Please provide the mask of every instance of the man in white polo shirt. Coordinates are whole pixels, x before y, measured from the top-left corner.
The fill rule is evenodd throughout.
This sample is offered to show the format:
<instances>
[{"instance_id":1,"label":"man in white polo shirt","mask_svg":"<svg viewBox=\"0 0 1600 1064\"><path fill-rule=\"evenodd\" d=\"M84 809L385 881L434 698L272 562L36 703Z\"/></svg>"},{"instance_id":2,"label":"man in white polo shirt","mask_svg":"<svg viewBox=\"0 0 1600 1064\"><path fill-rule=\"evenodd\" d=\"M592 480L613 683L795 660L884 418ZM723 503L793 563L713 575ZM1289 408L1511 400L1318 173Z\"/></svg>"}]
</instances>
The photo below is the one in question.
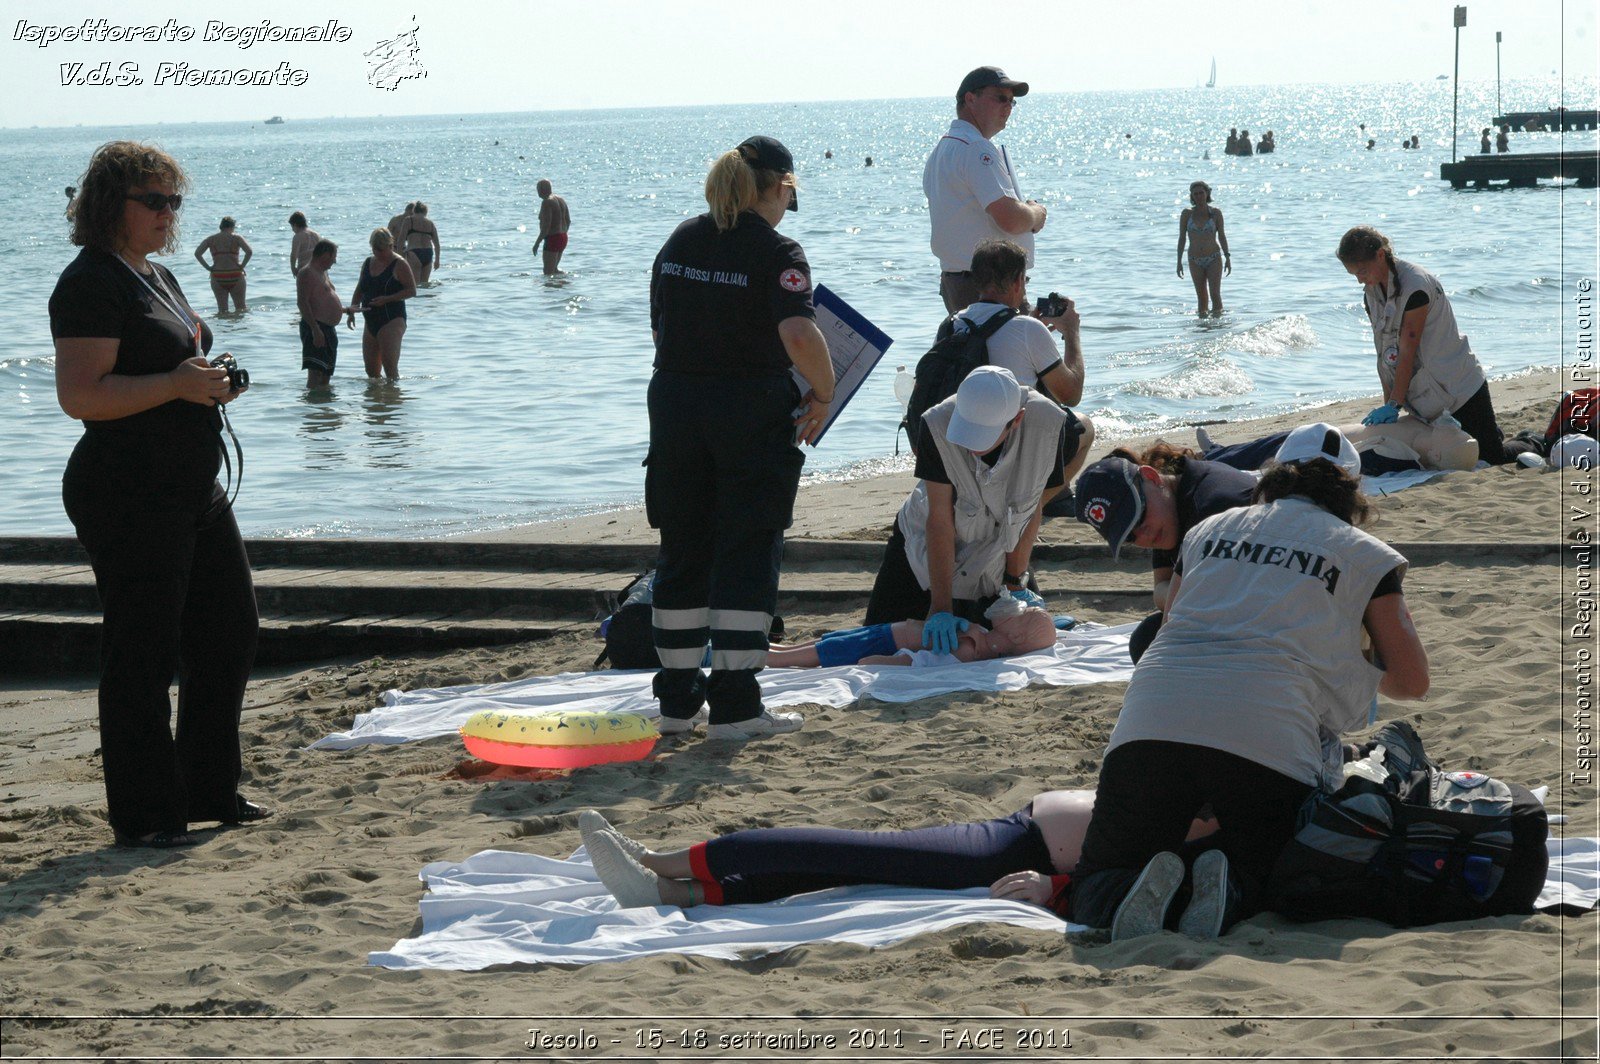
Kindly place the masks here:
<instances>
[{"instance_id":1,"label":"man in white polo shirt","mask_svg":"<svg viewBox=\"0 0 1600 1064\"><path fill-rule=\"evenodd\" d=\"M969 265L977 245L987 238L1010 238L1024 248L1031 266L1033 259L1033 234L1044 228L1047 208L1031 200L1021 201L1007 156L989 139L1005 128L1016 100L1029 92L1028 83L1012 80L999 67L983 66L972 71L963 79L956 96L958 115L926 161L923 186L929 202L932 231L931 247L942 268L940 291L947 311L953 314L977 300L978 293L970 278Z\"/></svg>"}]
</instances>

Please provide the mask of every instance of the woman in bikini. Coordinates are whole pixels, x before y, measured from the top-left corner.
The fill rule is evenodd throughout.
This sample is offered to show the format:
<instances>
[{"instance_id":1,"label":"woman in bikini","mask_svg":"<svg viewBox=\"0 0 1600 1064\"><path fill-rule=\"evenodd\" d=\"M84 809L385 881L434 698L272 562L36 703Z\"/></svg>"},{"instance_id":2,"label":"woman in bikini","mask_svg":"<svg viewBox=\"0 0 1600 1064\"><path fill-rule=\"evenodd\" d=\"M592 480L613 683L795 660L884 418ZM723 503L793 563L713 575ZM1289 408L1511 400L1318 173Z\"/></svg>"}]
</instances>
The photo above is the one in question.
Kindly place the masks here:
<instances>
[{"instance_id":1,"label":"woman in bikini","mask_svg":"<svg viewBox=\"0 0 1600 1064\"><path fill-rule=\"evenodd\" d=\"M407 322L404 301L416 295L416 283L410 265L394 251L394 237L387 228L379 228L372 231L369 241L373 254L364 263L352 298L347 325L353 327L355 310L360 308L364 319L362 346L365 371L369 378L385 377L397 381L401 344Z\"/></svg>"},{"instance_id":2,"label":"woman in bikini","mask_svg":"<svg viewBox=\"0 0 1600 1064\"><path fill-rule=\"evenodd\" d=\"M1180 217L1177 252L1177 275L1183 277L1186 243L1188 247L1188 260L1197 297L1197 314L1202 317L1207 316L1209 288L1209 314L1219 317L1223 312L1220 290L1223 273L1231 273L1231 261L1222 212L1211 204L1211 190L1204 181L1194 181L1190 187L1191 207L1184 210Z\"/></svg>"},{"instance_id":3,"label":"woman in bikini","mask_svg":"<svg viewBox=\"0 0 1600 1064\"><path fill-rule=\"evenodd\" d=\"M209 271L211 287L217 301L219 314L227 312L230 295L236 311L247 310L245 269L254 252L246 240L234 232L236 221L230 215L221 219L218 232L206 238L194 251L195 258ZM208 250L213 260L208 263L204 256Z\"/></svg>"},{"instance_id":4,"label":"woman in bikini","mask_svg":"<svg viewBox=\"0 0 1600 1064\"><path fill-rule=\"evenodd\" d=\"M427 216L427 207L425 203L416 201L404 242L408 262L414 265L418 284L427 284L433 270L440 263L440 245L436 226Z\"/></svg>"}]
</instances>

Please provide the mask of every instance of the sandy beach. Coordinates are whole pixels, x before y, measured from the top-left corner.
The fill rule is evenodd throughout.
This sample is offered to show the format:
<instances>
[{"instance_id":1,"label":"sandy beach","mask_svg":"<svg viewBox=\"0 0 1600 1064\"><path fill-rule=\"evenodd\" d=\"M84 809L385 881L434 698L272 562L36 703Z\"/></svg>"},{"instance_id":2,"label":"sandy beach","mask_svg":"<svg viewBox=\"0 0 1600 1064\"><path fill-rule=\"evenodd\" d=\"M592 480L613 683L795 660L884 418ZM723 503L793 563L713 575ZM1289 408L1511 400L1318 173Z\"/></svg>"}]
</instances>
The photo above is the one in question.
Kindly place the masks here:
<instances>
[{"instance_id":1,"label":"sandy beach","mask_svg":"<svg viewBox=\"0 0 1600 1064\"><path fill-rule=\"evenodd\" d=\"M590 667L596 641L575 635L532 644L256 672L245 710L246 795L277 810L264 825L215 833L199 848L169 853L112 849L101 786L92 677L46 689L0 686L0 878L4 883L0 1013L50 1019L4 1021L0 1055L69 1057L690 1059L692 1052L640 1049L634 1033L648 1028L833 1032L900 1029L935 1041L899 1051L807 1052L740 1059L1009 1059L1286 1057L1392 1059L1594 1059L1597 915L1510 917L1405 931L1361 920L1298 925L1271 914L1251 918L1214 943L1165 933L1126 943L975 924L874 951L830 943L739 963L675 957L589 966L399 973L366 966L366 957L416 930L420 866L496 847L565 857L577 847L576 812L591 805L643 840L684 845L733 828L814 823L865 829L1004 815L1045 789L1091 787L1123 693L1117 684L809 710L802 733L743 745L664 739L653 759L522 780L460 772L465 752L455 739L332 753L304 748L374 706L381 691L488 682ZM1594 785L1575 785L1573 645L1576 569L1487 553L1414 568L1405 590L1432 661L1433 689L1426 701L1384 708L1414 723L1439 762L1553 789L1548 803L1573 837L1598 835ZM1596 525L1568 476L1509 467L1449 476L1381 501L1374 533L1393 543L1557 543ZM804 489L792 537L881 539L912 480L900 476ZM638 509L500 534L547 542L648 542L652 537ZM1494 384L1502 426L1543 430L1561 384L1547 371ZM1292 423L1357 421L1372 399L1273 420L1211 427L1218 442L1236 442ZM1143 616L1146 600L1083 600L1053 595L1056 609L1111 624ZM527 1047L531 1026L562 1037L582 1027L625 1040L598 1051ZM976 1031L1003 1028L1007 1050L940 1046L939 1030ZM856 612L786 619L799 636L856 622ZM1051 520L1044 543L1098 543L1087 526ZM1016 1049L1022 1031L1055 1032L1056 1046ZM1136 575L1149 565L1137 550L1119 568Z\"/></svg>"}]
</instances>

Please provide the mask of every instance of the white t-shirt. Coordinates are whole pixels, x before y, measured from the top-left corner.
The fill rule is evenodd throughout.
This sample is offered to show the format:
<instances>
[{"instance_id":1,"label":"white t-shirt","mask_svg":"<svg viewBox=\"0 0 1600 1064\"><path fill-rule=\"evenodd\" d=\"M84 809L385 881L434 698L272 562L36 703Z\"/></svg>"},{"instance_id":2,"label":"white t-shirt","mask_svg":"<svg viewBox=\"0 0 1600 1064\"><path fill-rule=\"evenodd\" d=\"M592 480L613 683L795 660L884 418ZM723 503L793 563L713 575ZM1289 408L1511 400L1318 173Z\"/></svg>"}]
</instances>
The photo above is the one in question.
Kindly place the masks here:
<instances>
[{"instance_id":1,"label":"white t-shirt","mask_svg":"<svg viewBox=\"0 0 1600 1064\"><path fill-rule=\"evenodd\" d=\"M987 342L988 364L1009 370L1019 383L1028 387L1037 387L1038 378L1062 363L1062 350L1058 341L1042 321L1024 314L1019 314L1000 328ZM964 332L966 320L980 326L1003 308L998 303L978 302L958 312L955 328Z\"/></svg>"},{"instance_id":2,"label":"white t-shirt","mask_svg":"<svg viewBox=\"0 0 1600 1064\"><path fill-rule=\"evenodd\" d=\"M1006 233L986 211L987 206L1005 197L1021 200L1004 154L968 121L956 119L934 148L925 165L923 187L928 199L932 230L931 247L945 272L964 272L970 269L972 255L980 241L991 238L1012 240L1025 250L1029 266L1033 264L1034 242L1032 232Z\"/></svg>"}]
</instances>

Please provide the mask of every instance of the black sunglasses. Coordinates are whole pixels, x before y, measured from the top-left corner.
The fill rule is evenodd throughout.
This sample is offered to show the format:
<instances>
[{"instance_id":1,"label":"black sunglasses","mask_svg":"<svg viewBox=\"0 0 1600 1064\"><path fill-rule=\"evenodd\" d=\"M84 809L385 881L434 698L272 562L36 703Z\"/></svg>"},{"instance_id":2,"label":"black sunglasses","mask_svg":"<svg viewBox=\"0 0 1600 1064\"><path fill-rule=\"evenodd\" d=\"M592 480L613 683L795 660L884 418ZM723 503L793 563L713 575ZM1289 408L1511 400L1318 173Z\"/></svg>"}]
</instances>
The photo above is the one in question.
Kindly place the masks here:
<instances>
[{"instance_id":1,"label":"black sunglasses","mask_svg":"<svg viewBox=\"0 0 1600 1064\"><path fill-rule=\"evenodd\" d=\"M183 198L182 194L173 194L169 195L156 192L149 192L137 195L127 195L125 199L138 202L154 212L158 212L167 207L176 212L181 209Z\"/></svg>"}]
</instances>

